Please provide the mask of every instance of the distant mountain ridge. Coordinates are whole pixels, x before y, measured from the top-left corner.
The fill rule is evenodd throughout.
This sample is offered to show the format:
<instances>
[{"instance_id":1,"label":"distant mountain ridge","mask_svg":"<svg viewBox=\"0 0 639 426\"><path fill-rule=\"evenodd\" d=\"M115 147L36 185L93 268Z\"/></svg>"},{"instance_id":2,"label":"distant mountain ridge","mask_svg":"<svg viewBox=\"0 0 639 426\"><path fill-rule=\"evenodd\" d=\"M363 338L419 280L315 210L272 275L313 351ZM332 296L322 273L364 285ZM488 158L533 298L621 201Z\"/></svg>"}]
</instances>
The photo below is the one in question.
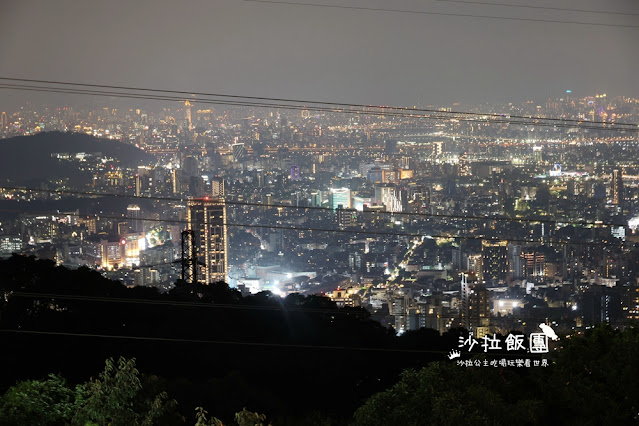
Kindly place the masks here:
<instances>
[{"instance_id":1,"label":"distant mountain ridge","mask_svg":"<svg viewBox=\"0 0 639 426\"><path fill-rule=\"evenodd\" d=\"M45 182L60 178L83 179L87 173L78 170L72 162L60 161L50 155L54 153L100 153L104 157L115 158L123 167L133 167L152 160L152 156L133 146L116 140L102 139L82 133L44 132L35 135L14 137L0 141L0 181L23 184Z\"/></svg>"}]
</instances>

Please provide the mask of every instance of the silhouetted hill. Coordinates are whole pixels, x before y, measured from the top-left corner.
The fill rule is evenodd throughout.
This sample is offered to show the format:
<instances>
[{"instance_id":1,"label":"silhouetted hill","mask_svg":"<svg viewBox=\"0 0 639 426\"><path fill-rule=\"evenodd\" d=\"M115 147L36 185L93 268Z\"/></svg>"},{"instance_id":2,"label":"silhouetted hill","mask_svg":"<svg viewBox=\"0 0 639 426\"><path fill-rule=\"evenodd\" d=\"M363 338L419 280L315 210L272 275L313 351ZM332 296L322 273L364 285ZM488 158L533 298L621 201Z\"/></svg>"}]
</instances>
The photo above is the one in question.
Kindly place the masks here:
<instances>
[{"instance_id":1,"label":"silhouetted hill","mask_svg":"<svg viewBox=\"0 0 639 426\"><path fill-rule=\"evenodd\" d=\"M113 158L123 166L135 166L151 159L150 155L134 146L118 141L98 138L88 135L79 133L46 132L35 135L16 137L0 141L0 181L8 180L13 183L25 184L45 182L61 178L79 179L86 178L89 173L78 169L77 163L73 162L60 160L51 157L51 153L102 153L103 156Z\"/></svg>"}]
</instances>

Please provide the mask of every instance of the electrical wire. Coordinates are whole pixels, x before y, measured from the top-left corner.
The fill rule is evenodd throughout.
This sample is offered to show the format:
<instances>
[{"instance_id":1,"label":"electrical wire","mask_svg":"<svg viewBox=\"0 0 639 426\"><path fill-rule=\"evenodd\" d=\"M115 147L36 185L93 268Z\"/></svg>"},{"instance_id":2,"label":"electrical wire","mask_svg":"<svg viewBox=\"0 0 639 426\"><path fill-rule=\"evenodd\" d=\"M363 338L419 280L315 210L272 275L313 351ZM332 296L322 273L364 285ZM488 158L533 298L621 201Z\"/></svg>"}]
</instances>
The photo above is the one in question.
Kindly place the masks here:
<instances>
[{"instance_id":1,"label":"electrical wire","mask_svg":"<svg viewBox=\"0 0 639 426\"><path fill-rule=\"evenodd\" d=\"M566 24L627 28L639 29L639 25L603 23L566 20L559 20L536 18L512 17L448 12L442 12L415 10L398 9L357 6L337 5L303 2L293 2L273 0L243 0L246 2L278 5L341 9L348 10L357 10L379 12L386 12L408 14L415 14L439 16L462 17L486 19L515 21L536 22Z\"/></svg>"},{"instance_id":2,"label":"electrical wire","mask_svg":"<svg viewBox=\"0 0 639 426\"><path fill-rule=\"evenodd\" d=\"M616 222L593 221L562 219L528 218L513 218L494 216L482 216L439 214L434 214L418 212L392 212L385 211L374 213L377 214L395 216L420 217L451 219L460 220L474 220L504 222L535 223L562 224L584 226L607 226L624 227L627 223ZM79 195L122 198L176 202L188 201L188 198L163 197L153 196L146 197L131 195L82 191L60 190L53 190L33 188L19 187L0 186L0 190L13 191L27 191L54 194ZM335 211L329 207L311 206L298 206L282 204L266 204L225 200L225 204L229 205L266 208L282 208L298 210Z\"/></svg>"},{"instance_id":3,"label":"electrical wire","mask_svg":"<svg viewBox=\"0 0 639 426\"><path fill-rule=\"evenodd\" d=\"M629 126L630 130L637 129L639 125L633 123L594 121L549 117L515 115L511 114L482 113L462 111L445 111L434 109L417 108L394 106L378 106L349 103L342 103L280 98L257 97L217 93L195 92L110 85L106 85L66 82L61 81L0 77L0 80L39 83L62 86L87 87L107 89L116 89L141 92L163 93L183 95L178 97L139 94L135 93L109 92L84 89L67 89L56 87L51 87L3 84L1 88L10 88L39 91L50 91L62 93L81 94L120 97L130 97L142 99L151 99L183 101L187 100L202 103L219 103L223 105L248 106L310 110L338 113L348 113L397 116L410 118L457 119L461 117L469 116L500 119L495 123L503 123L527 125L551 125L547 123L537 123L541 121L560 123L589 124L599 124L607 126ZM221 98L242 99L245 101L223 101L199 98L193 96L203 96ZM414 113L430 113L441 114L438 116L421 116ZM306 104L325 105L331 107L310 107ZM274 103L249 102L245 100L259 101L280 102ZM362 111L345 110L345 108L357 108ZM524 120L534 120L529 122L514 121L511 119ZM586 127L601 130L611 128ZM306 105L292 105L288 103L300 103ZM373 111L369 109L382 110L383 112Z\"/></svg>"},{"instance_id":4,"label":"electrical wire","mask_svg":"<svg viewBox=\"0 0 639 426\"><path fill-rule=\"evenodd\" d=\"M222 303L202 303L146 299L138 299L110 297L75 295L11 291L8 295L9 298L16 297L36 299L40 298L94 302L155 305L194 308L241 310L272 311L285 314L290 312L297 313L313 313L340 314L356 316L368 316L369 312L362 312L345 310L341 308L330 309L308 308L301 308L289 307L285 305L277 306L257 306Z\"/></svg>"},{"instance_id":5,"label":"electrical wire","mask_svg":"<svg viewBox=\"0 0 639 426\"><path fill-rule=\"evenodd\" d=\"M530 239L522 239L502 237L474 236L468 235L439 235L401 232L370 231L358 229L334 229L262 224L252 224L228 223L223 224L228 227L268 229L273 229L299 231L307 231L364 235L388 236L416 238L451 239L491 241L500 241L515 242L541 245L548 244L583 246L622 246L621 240L618 244L614 244L607 242L579 242L548 240L542 241ZM188 220L177 219L138 218L127 216L118 216L98 214L82 214L73 212L31 211L25 211L14 209L0 209L0 212L7 212L27 214L78 216L76 217L92 216L99 219L99 218L120 220L145 221L167 223L179 223L188 224Z\"/></svg>"},{"instance_id":6,"label":"electrical wire","mask_svg":"<svg viewBox=\"0 0 639 426\"><path fill-rule=\"evenodd\" d=\"M639 16L639 13L623 12L599 10L566 8L532 5L523 5L508 3L486 2L463 0L434 0L443 3L455 3L485 6L493 6L502 7L519 8L543 10L575 12L582 13L586 13L608 15L635 16Z\"/></svg>"},{"instance_id":7,"label":"electrical wire","mask_svg":"<svg viewBox=\"0 0 639 426\"><path fill-rule=\"evenodd\" d=\"M372 352L399 353L432 354L449 354L451 351L408 349L377 348L344 346L313 345L252 342L224 341L214 340L192 339L139 336L115 335L63 332L28 330L0 329L0 332L5 333L27 334L34 335L48 335L70 337L82 337L112 339L127 340L151 341L175 343L209 344L235 346L244 346L297 349L330 350ZM478 356L521 357L549 356L549 353L500 353L493 351L478 353L471 352L467 355Z\"/></svg>"},{"instance_id":8,"label":"electrical wire","mask_svg":"<svg viewBox=\"0 0 639 426\"><path fill-rule=\"evenodd\" d=\"M169 306L191 308L223 309L236 310L248 310L269 311L286 314L291 312L308 313L318 313L334 315L339 314L343 314L349 316L362 316L364 317L381 315L386 316L400 317L414 315L425 315L423 312L418 314L400 313L389 313L371 312L363 308L359 308L366 311L366 312L337 307L333 309L305 308L292 308L282 304L279 306L257 306L232 304L172 301L149 299L136 299L113 297L94 296L59 294L24 292L18 291L10 291L5 296L9 298L16 297L34 299L54 299L103 303L114 303ZM517 319L521 322L539 321L547 323L552 316L525 316L527 317ZM625 321L617 321L616 324L636 324L636 321L630 320Z\"/></svg>"},{"instance_id":9,"label":"electrical wire","mask_svg":"<svg viewBox=\"0 0 639 426\"><path fill-rule=\"evenodd\" d=\"M296 105L230 101L193 98L189 102L211 105L221 105L239 107L270 108L289 110L312 111L339 114L370 115L375 116L438 120L451 120L476 123L501 124L558 128L565 128L587 130L626 132L634 133L639 132L639 128L618 126L634 126L626 123L617 124L613 122L603 123L609 127L593 126L590 121L580 120L574 120L578 125L553 122L541 122L537 120L548 120L540 118L533 121L526 121L507 119L504 114L500 117L484 116L484 118L466 118L459 116L428 115L413 113L406 113L391 111L356 110L352 109L302 106ZM6 89L77 95L84 95L147 100L183 102L184 98L176 97L103 91L70 89L62 88L49 88L33 86L2 84L0 89Z\"/></svg>"},{"instance_id":10,"label":"electrical wire","mask_svg":"<svg viewBox=\"0 0 639 426\"><path fill-rule=\"evenodd\" d=\"M296 349L330 350L353 351L376 352L424 353L441 354L449 353L447 351L419 350L380 348L341 346L313 345L254 342L226 341L195 339L174 338L139 336L115 335L81 333L61 332L28 330L0 329L1 333L9 333L39 335L47 335L73 337L84 337L128 340L151 341L177 343L207 344L236 346L247 346ZM522 354L499 354L493 353L490 355L509 356L522 356Z\"/></svg>"}]
</instances>

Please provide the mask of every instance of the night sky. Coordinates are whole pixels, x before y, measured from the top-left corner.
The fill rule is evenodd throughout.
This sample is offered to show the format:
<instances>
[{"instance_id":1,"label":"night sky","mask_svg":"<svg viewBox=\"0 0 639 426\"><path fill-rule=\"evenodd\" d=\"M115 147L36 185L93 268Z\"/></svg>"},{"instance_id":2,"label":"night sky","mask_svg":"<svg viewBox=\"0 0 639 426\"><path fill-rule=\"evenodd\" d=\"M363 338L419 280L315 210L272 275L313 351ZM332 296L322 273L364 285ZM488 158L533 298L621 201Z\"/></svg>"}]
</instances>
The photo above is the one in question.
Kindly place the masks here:
<instances>
[{"instance_id":1,"label":"night sky","mask_svg":"<svg viewBox=\"0 0 639 426\"><path fill-rule=\"evenodd\" d=\"M539 101L560 96L569 88L577 96L601 93L639 97L639 28L626 28L370 11L260 3L235 0L167 1L163 0L57 1L0 0L0 76L6 76L262 96L374 104L423 105L473 104L504 101L520 103L528 99ZM453 13L635 25L639 26L639 16L525 9L424 0L365 1L303 0L316 3ZM548 0L531 2L503 0L504 3L611 11L639 14L639 0ZM1 90L0 108L8 109L27 99L39 100L32 95Z\"/></svg>"}]
</instances>

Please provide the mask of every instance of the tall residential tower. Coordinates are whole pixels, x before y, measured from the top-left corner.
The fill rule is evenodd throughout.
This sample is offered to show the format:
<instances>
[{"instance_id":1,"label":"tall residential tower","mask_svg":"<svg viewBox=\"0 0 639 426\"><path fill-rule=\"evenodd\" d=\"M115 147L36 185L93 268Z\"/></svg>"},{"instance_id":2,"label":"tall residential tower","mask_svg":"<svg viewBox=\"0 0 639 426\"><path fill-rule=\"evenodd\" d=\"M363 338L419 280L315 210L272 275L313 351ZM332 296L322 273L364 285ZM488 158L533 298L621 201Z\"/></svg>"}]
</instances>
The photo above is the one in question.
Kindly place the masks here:
<instances>
[{"instance_id":1,"label":"tall residential tower","mask_svg":"<svg viewBox=\"0 0 639 426\"><path fill-rule=\"evenodd\" d=\"M612 189L611 187L612 203L620 206L623 204L623 198L624 196L622 171L618 169L614 169L612 175Z\"/></svg>"},{"instance_id":2,"label":"tall residential tower","mask_svg":"<svg viewBox=\"0 0 639 426\"><path fill-rule=\"evenodd\" d=\"M228 249L226 223L226 206L223 198L206 198L188 199L187 210L188 227L193 231L194 242L198 263L197 275L204 283L209 284L220 281L226 281L228 276Z\"/></svg>"}]
</instances>

